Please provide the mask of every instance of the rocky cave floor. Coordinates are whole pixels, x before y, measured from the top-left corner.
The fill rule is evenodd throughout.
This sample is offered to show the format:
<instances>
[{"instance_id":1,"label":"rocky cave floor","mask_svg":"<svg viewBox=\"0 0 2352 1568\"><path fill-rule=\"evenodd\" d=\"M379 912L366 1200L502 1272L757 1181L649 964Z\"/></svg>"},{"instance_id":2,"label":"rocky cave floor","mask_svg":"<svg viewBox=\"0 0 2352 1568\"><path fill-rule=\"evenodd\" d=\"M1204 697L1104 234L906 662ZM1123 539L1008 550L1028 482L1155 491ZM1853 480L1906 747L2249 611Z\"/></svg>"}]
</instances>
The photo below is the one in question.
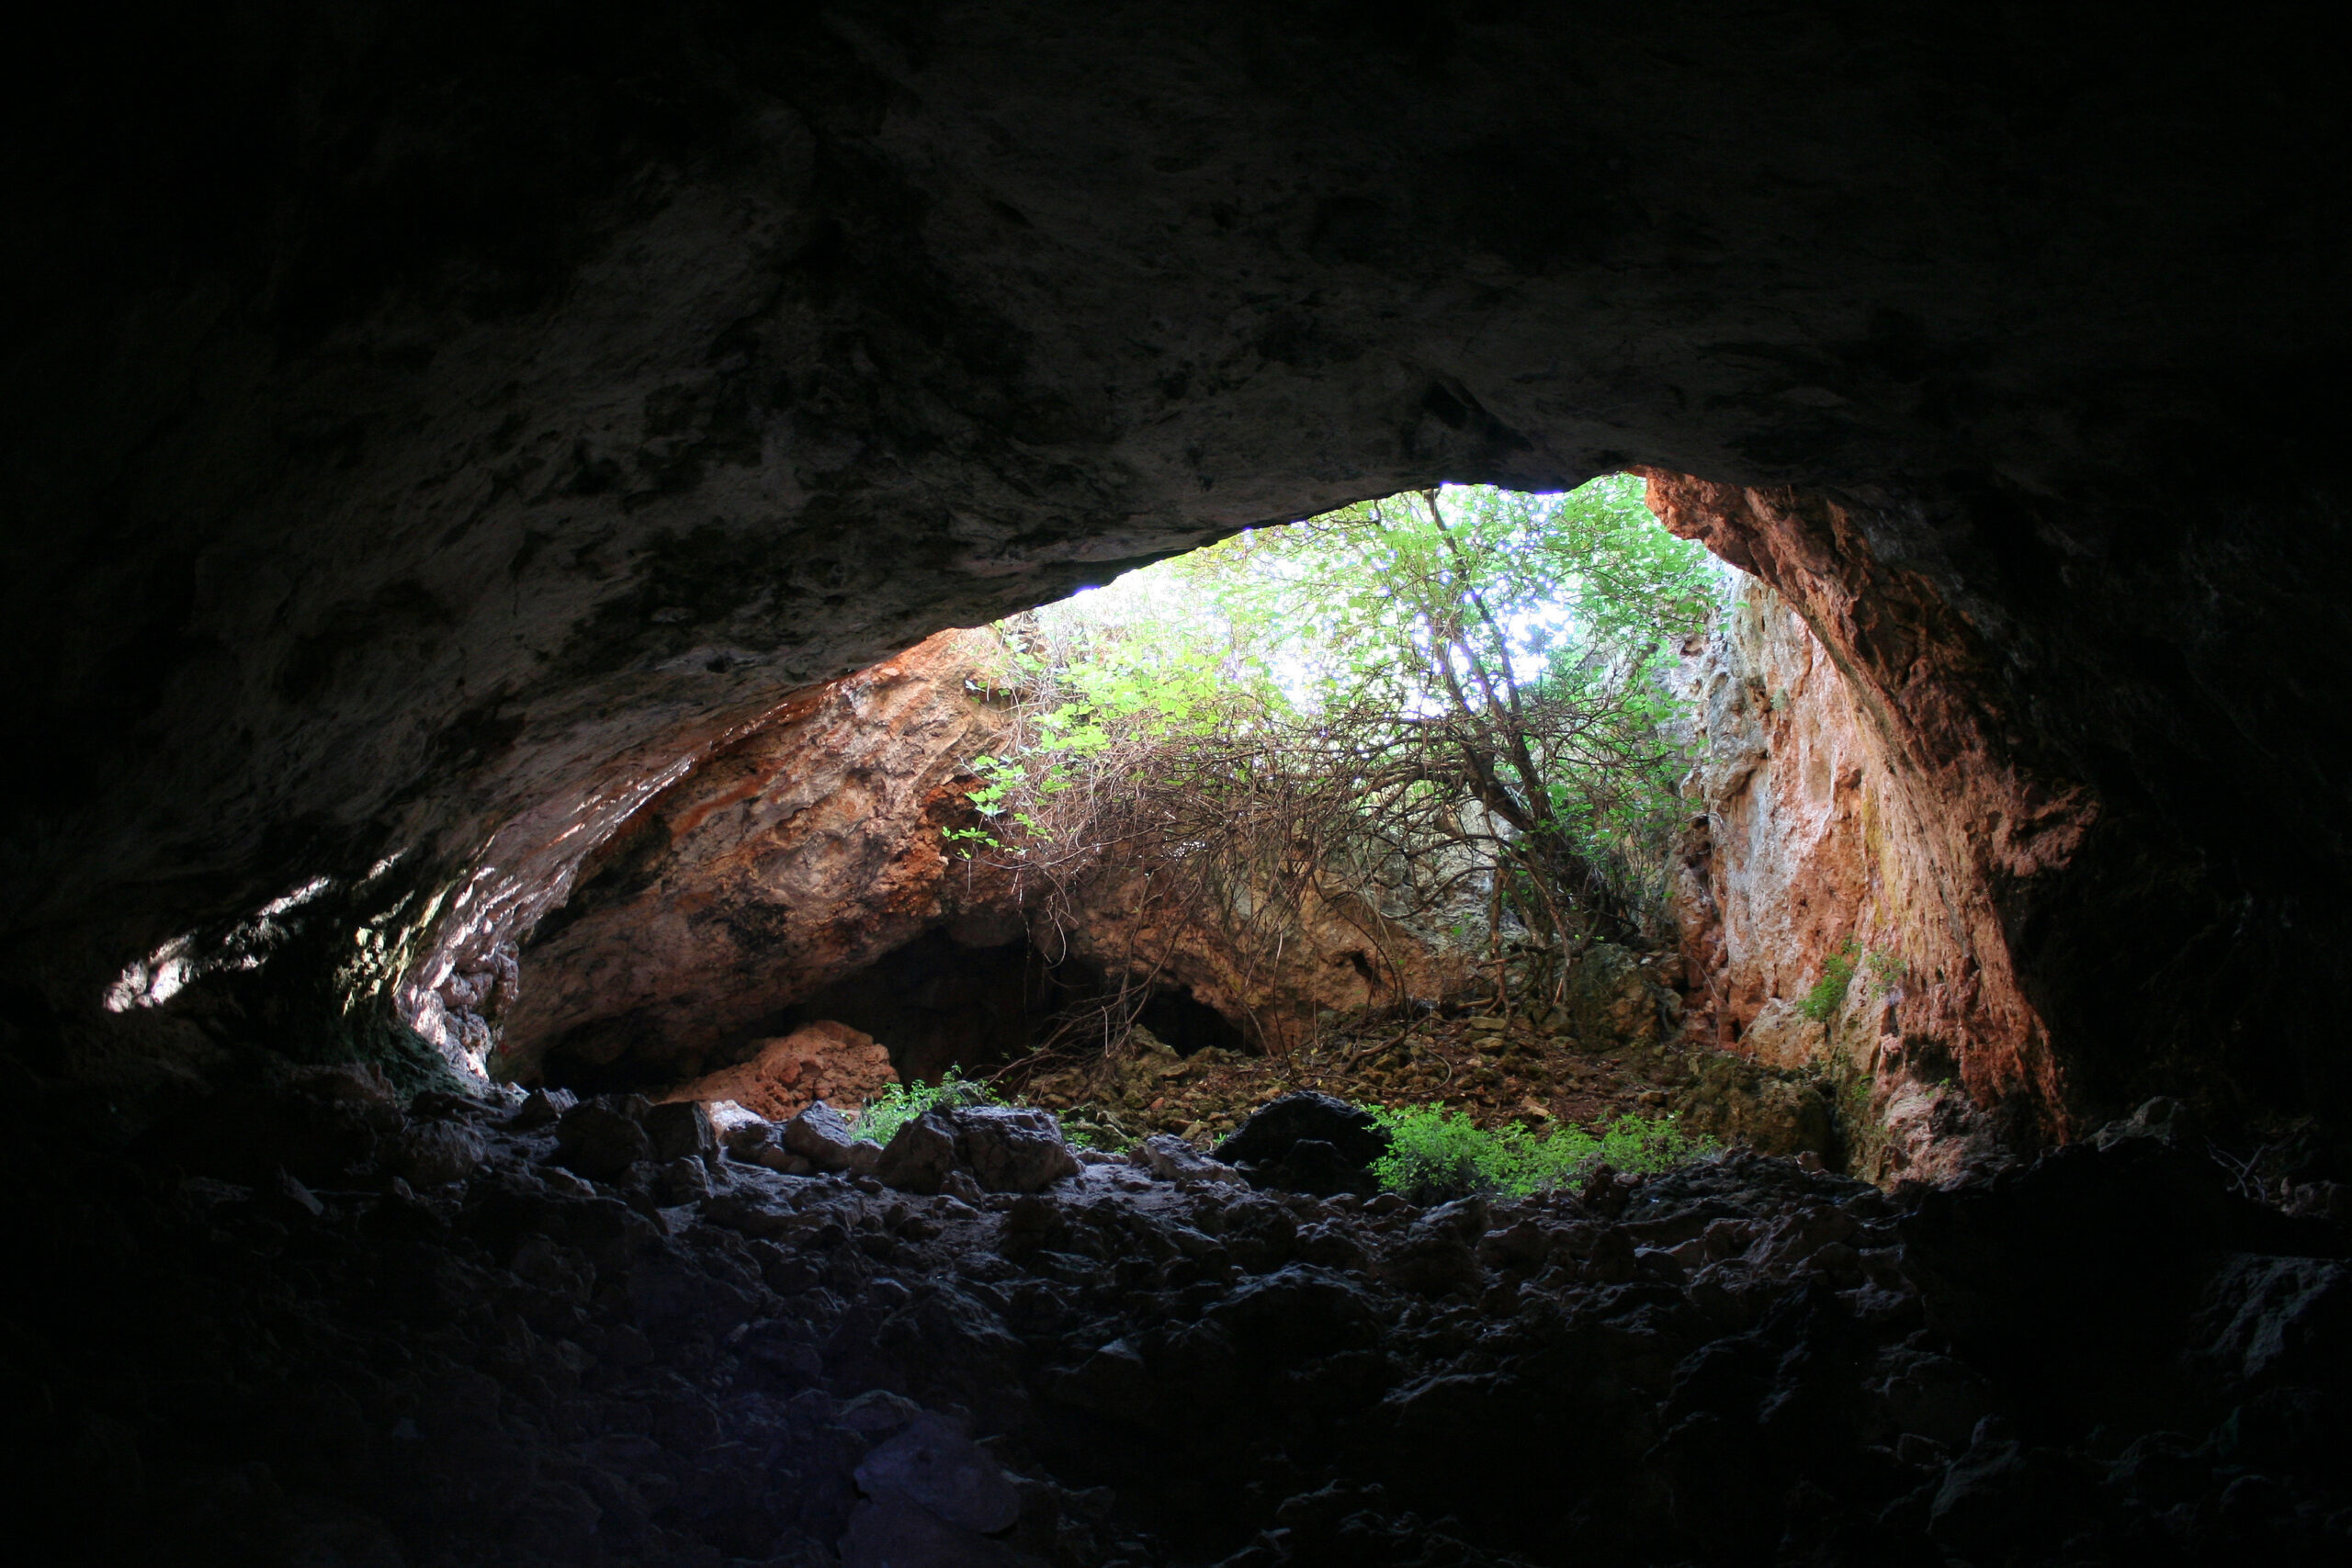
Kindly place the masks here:
<instances>
[{"instance_id":1,"label":"rocky cave floor","mask_svg":"<svg viewBox=\"0 0 2352 1568\"><path fill-rule=\"evenodd\" d=\"M2083 1143L1952 1190L1881 1190L1741 1151L1647 1179L1605 1177L1579 1196L1435 1207L1259 1190L1165 1141L1130 1159L1049 1151L1064 1175L1035 1192L989 1191L961 1168L928 1195L852 1174L787 1177L723 1154L668 1107L593 1100L571 1116L435 1093L402 1104L360 1068L313 1069L198 1103L126 1151L68 1159L24 1129L11 1145L20 1219L9 1286L6 1382L19 1539L74 1539L76 1560L296 1564L1299 1564L2343 1562L2352 1540L2344 1378L2352 1322L2352 1234L2243 1200L2212 1162L2151 1134Z\"/></svg>"}]
</instances>

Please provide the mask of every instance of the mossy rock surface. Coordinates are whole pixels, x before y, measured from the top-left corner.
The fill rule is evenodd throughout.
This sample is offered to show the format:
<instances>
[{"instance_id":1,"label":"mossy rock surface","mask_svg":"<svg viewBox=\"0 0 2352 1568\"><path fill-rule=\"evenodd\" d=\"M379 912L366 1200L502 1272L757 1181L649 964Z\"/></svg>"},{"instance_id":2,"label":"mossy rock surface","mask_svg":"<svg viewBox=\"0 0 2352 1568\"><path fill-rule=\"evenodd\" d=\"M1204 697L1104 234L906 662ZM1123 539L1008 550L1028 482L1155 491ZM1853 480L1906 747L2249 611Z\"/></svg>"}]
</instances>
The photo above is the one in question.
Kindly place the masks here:
<instances>
[{"instance_id":1,"label":"mossy rock surface","mask_svg":"<svg viewBox=\"0 0 2352 1568\"><path fill-rule=\"evenodd\" d=\"M1665 991L1634 951L1617 944L1599 943L1588 950L1570 970L1565 1004L1574 1033L1586 1050L1596 1052L1655 1043L1661 1033L1661 1003Z\"/></svg>"},{"instance_id":2,"label":"mossy rock surface","mask_svg":"<svg viewBox=\"0 0 2352 1568\"><path fill-rule=\"evenodd\" d=\"M1676 1100L1688 1132L1712 1136L1727 1145L1744 1145L1770 1155L1792 1156L1810 1151L1834 1166L1840 1148L1831 1086L1817 1074L1794 1069L1776 1069L1731 1055L1711 1055L1697 1065L1693 1079Z\"/></svg>"}]
</instances>

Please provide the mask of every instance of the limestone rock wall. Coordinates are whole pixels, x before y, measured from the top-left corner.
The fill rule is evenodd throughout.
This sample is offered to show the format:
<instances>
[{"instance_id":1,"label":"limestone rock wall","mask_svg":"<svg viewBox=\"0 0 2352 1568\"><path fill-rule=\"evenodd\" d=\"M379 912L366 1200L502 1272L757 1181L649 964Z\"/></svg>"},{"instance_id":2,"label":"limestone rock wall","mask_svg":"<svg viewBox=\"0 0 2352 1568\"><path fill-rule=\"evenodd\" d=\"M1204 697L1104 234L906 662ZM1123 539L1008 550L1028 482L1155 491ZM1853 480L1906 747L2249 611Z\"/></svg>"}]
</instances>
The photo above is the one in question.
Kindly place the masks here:
<instances>
[{"instance_id":1,"label":"limestone rock wall","mask_svg":"<svg viewBox=\"0 0 2352 1568\"><path fill-rule=\"evenodd\" d=\"M1685 831L1675 896L1690 987L1688 1036L1775 1069L1818 1067L1850 1087L1849 1128L1883 1140L1888 1108L1899 1095L1947 1094L1967 1109L1955 1082L1965 1070L2005 1089L2020 1065L2046 1060L2046 1029L2018 988L2005 944L1976 945L1984 929L1984 888L1938 858L1939 840L1880 731L1820 640L1779 592L1739 572L1724 616L1688 672L1702 750L1688 786L1704 808ZM1874 1176L1946 1159L1950 1115L1926 1138L1909 1117ZM1825 974L1852 972L1832 1018L1811 1017L1805 1003Z\"/></svg>"},{"instance_id":2,"label":"limestone rock wall","mask_svg":"<svg viewBox=\"0 0 2352 1568\"><path fill-rule=\"evenodd\" d=\"M741 1052L784 1011L865 976L865 987L938 988L960 957L1026 942L1050 964L1072 958L1107 980L1189 994L1251 1039L1279 1046L1313 1030L1317 1014L1452 995L1469 977L1464 959L1351 896L1309 897L1303 908L1256 908L1243 891L1228 909L1195 897L1170 901L1169 868L1122 858L1057 860L1050 880L1000 854L964 855L945 832L978 822L966 803L972 758L1001 747L1004 726L974 681L994 664L989 633L948 631L876 668L824 687L699 761L598 838L583 831L541 852L536 886L493 901L504 923L454 912L410 983L413 1021L457 1058L529 1080L559 1052L571 1071L617 1065L636 1075L684 1077ZM475 996L473 952L507 953L520 942L520 959L497 993L507 998L495 1063L481 1020L453 1025L455 1000ZM890 1038L926 1074L982 1038L979 1019L947 1017L942 1040ZM961 1007L984 1009L990 998L966 995ZM1005 983L1023 985L1018 960Z\"/></svg>"},{"instance_id":3,"label":"limestone rock wall","mask_svg":"<svg viewBox=\"0 0 2352 1568\"><path fill-rule=\"evenodd\" d=\"M693 769L640 807L579 864L566 896L524 936L522 998L504 1020L503 1071L528 1077L553 1045L589 1064L633 1056L642 1070L693 1074L709 1054L770 1014L940 924L1002 904L1008 889L947 852L941 829L965 816L962 771L996 732L989 709L963 690L984 633L946 632L853 677L827 685Z\"/></svg>"},{"instance_id":4,"label":"limestone rock wall","mask_svg":"<svg viewBox=\"0 0 2352 1568\"><path fill-rule=\"evenodd\" d=\"M1864 615L1826 573L1807 570L1807 532L1786 500L1654 475L1650 501L1670 525L1755 565L1762 553L1798 600L1745 572L1691 673L1702 755L1690 783L1705 812L1686 829L1678 890L1696 1028L1713 1043L1775 1068L1821 1064L1853 1080L1873 1124L1902 1126L1886 1158L1897 1166L1950 1144L1956 1122L2001 1103L2031 1107L2036 1125L2011 1135L2064 1135L2069 1087L2044 1022L2020 983L2002 902L2066 866L2098 813L2084 790L2036 775L2007 752L1982 700L1958 690L1975 657L1965 627L1948 618L1893 628L1883 608ZM1804 998L1836 964L1855 971L1828 1022L1807 1016ZM1736 538L1724 525L1733 508L1754 534ZM1929 1118L1917 1102L1923 1098L1952 1110ZM1937 1137L1913 1136L1933 1120Z\"/></svg>"},{"instance_id":5,"label":"limestone rock wall","mask_svg":"<svg viewBox=\"0 0 2352 1568\"><path fill-rule=\"evenodd\" d=\"M1164 869L1139 864L1103 867L1088 879L1074 904L1069 948L1114 980L1178 987L1240 1028L1244 1039L1273 1050L1286 1050L1312 1037L1324 1012L1349 1014L1453 997L1477 983L1476 953L1381 910L1377 897L1338 886L1313 888L1237 941L1235 911L1193 899L1170 908L1160 902L1155 886L1173 881Z\"/></svg>"}]
</instances>

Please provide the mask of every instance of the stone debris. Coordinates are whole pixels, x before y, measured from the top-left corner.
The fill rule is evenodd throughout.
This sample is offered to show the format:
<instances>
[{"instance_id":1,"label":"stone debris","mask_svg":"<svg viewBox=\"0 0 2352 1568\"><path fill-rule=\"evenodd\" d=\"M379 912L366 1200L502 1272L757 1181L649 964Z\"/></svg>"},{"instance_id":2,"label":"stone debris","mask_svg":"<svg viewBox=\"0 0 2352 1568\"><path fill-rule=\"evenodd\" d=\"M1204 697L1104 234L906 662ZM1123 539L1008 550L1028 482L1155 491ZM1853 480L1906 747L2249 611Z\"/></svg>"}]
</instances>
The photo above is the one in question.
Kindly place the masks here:
<instances>
[{"instance_id":1,"label":"stone debris","mask_svg":"<svg viewBox=\"0 0 2352 1568\"><path fill-rule=\"evenodd\" d=\"M749 1060L714 1071L667 1092L667 1101L731 1101L773 1122L785 1122L820 1099L839 1105L860 1105L871 1100L899 1080L885 1048L864 1032L828 1020L801 1026L787 1035L758 1043Z\"/></svg>"},{"instance_id":2,"label":"stone debris","mask_svg":"<svg viewBox=\"0 0 2352 1568\"><path fill-rule=\"evenodd\" d=\"M136 1457L142 1487L85 1518L91 1555L200 1530L228 1559L271 1561L268 1541L336 1542L345 1560L412 1562L1177 1565L1828 1562L2340 1562L2347 1543L2346 1354L2352 1231L2245 1201L2211 1160L2152 1136L2075 1145L1988 1179L1894 1193L1743 1151L1647 1179L1602 1172L1583 1194L1435 1205L1259 1189L1172 1137L1111 1164L1063 1159L1035 1191L982 1189L1034 1180L1057 1140L1040 1113L933 1112L900 1130L876 1173L780 1174L755 1160L786 1145L718 1111L711 1150L658 1158L642 1100L593 1098L537 1127L468 1101L420 1101L384 1130L334 1120L335 1094L304 1084L209 1104L243 1142L187 1123L137 1151L139 1203L74 1209L63 1191L33 1209L46 1291L24 1323L61 1429L99 1436L28 1450L29 1480L111 1453ZM416 1184L387 1163L435 1128L470 1134L481 1156L448 1183ZM1335 1125L1325 1108L1288 1106L1241 1146L1286 1157ZM840 1118L811 1109L797 1139L842 1133ZM188 1445L194 1412L239 1411ZM152 1310L134 1281L160 1276L175 1290Z\"/></svg>"}]
</instances>

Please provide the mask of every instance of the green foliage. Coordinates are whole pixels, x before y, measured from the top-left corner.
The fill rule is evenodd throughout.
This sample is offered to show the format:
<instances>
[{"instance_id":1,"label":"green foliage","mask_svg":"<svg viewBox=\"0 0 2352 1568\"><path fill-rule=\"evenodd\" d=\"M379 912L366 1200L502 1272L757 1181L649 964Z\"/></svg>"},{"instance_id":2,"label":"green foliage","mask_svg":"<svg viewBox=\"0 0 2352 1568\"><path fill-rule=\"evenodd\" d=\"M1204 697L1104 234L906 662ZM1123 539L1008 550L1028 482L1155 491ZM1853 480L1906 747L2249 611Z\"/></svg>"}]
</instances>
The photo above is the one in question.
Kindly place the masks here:
<instances>
[{"instance_id":1,"label":"green foliage","mask_svg":"<svg viewBox=\"0 0 2352 1568\"><path fill-rule=\"evenodd\" d=\"M1380 1125L1391 1134L1391 1148L1373 1168L1383 1187L1421 1203L1476 1194L1518 1197L1584 1182L1600 1166L1644 1174L1662 1171L1716 1151L1714 1140L1686 1134L1672 1115L1653 1119L1627 1113L1598 1134L1571 1125L1540 1137L1518 1123L1485 1130L1442 1104L1370 1108Z\"/></svg>"},{"instance_id":2,"label":"green foliage","mask_svg":"<svg viewBox=\"0 0 2352 1568\"><path fill-rule=\"evenodd\" d=\"M936 1084L892 1084L881 1096L866 1104L855 1120L855 1137L886 1146L901 1127L933 1109L994 1102L987 1085L962 1078L955 1066L950 1066Z\"/></svg>"},{"instance_id":3,"label":"green foliage","mask_svg":"<svg viewBox=\"0 0 2352 1568\"><path fill-rule=\"evenodd\" d=\"M1243 865L1351 847L1364 864L1425 868L1437 843L1470 849L1478 877L1498 870L1510 915L1547 939L1651 921L1661 906L1687 752L1684 707L1665 679L1685 637L1707 625L1718 582L1701 547L1668 535L1645 507L1639 479L1615 475L1555 496L1464 486L1362 502L1286 526L1257 529L1001 626L1024 717L1009 757L979 759L974 802L988 824L952 833L967 850L1069 848L1158 838L1248 881ZM1457 855L1442 874L1462 884L1465 863Z\"/></svg>"},{"instance_id":4,"label":"green foliage","mask_svg":"<svg viewBox=\"0 0 2352 1568\"><path fill-rule=\"evenodd\" d=\"M981 784L966 796L969 803L985 820L993 824L1005 818L1025 828L1035 828L1035 819L1026 812L1014 811L1008 803L1026 782L1026 774L1017 762L985 755L975 758L971 766ZM967 856L981 849L998 849L1005 846L989 827L952 826L944 830L946 841L962 849Z\"/></svg>"},{"instance_id":5,"label":"green foliage","mask_svg":"<svg viewBox=\"0 0 2352 1568\"><path fill-rule=\"evenodd\" d=\"M1826 1024L1831 1021L1844 1004L1857 974L1866 974L1872 987L1882 993L1894 988L1901 981L1905 967L1899 956L1864 949L1851 938L1825 962L1820 976L1799 1005L1805 1017Z\"/></svg>"},{"instance_id":6,"label":"green foliage","mask_svg":"<svg viewBox=\"0 0 2352 1568\"><path fill-rule=\"evenodd\" d=\"M1842 1005L1860 964L1861 953L1858 943L1849 940L1843 947L1826 960L1820 976L1800 1004L1802 1013L1810 1019L1826 1024L1833 1019Z\"/></svg>"}]
</instances>

